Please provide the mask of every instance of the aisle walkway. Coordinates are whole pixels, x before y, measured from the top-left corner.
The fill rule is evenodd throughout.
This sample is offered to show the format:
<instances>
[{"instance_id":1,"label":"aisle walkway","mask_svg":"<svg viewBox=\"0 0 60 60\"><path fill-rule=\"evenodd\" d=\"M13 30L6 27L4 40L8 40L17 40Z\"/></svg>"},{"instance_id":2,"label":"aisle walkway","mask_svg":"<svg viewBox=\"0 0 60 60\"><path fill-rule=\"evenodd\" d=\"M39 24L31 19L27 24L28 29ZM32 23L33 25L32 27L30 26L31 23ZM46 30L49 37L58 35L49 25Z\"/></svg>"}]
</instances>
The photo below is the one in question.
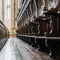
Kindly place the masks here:
<instances>
[{"instance_id":1,"label":"aisle walkway","mask_svg":"<svg viewBox=\"0 0 60 60\"><path fill-rule=\"evenodd\" d=\"M7 42L3 48L0 53L0 60L54 60L52 59L46 54L42 52L39 52L35 49L23 42L19 39L17 38L9 38Z\"/></svg>"}]
</instances>

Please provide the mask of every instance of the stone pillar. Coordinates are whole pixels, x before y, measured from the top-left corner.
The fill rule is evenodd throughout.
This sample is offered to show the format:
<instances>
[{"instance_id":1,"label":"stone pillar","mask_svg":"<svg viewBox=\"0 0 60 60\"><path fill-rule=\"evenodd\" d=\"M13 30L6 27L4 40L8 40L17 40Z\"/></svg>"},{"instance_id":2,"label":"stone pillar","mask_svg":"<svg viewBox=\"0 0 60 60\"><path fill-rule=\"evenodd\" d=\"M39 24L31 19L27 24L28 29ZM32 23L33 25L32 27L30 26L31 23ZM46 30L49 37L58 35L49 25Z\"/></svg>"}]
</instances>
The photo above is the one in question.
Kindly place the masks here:
<instances>
[{"instance_id":1,"label":"stone pillar","mask_svg":"<svg viewBox=\"0 0 60 60\"><path fill-rule=\"evenodd\" d=\"M18 0L11 0L11 6L12 4L11 12L12 10L11 15L11 20L12 18L11 23L11 27L12 27L11 31L12 35L15 35L16 34L17 22L16 21L17 17L16 19L17 15L18 4Z\"/></svg>"},{"instance_id":2,"label":"stone pillar","mask_svg":"<svg viewBox=\"0 0 60 60\"><path fill-rule=\"evenodd\" d=\"M2 0L2 19L4 22L4 0Z\"/></svg>"},{"instance_id":3,"label":"stone pillar","mask_svg":"<svg viewBox=\"0 0 60 60\"><path fill-rule=\"evenodd\" d=\"M3 23L4 17L4 0L0 0L0 19Z\"/></svg>"}]
</instances>

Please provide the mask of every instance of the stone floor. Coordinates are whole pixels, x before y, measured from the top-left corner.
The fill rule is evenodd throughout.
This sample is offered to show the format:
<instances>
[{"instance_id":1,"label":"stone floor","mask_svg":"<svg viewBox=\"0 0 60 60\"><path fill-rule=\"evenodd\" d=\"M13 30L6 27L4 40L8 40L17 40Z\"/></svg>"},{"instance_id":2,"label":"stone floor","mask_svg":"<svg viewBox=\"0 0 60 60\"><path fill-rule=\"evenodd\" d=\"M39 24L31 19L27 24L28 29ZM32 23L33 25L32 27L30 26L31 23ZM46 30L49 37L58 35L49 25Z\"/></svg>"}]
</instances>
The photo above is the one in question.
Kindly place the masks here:
<instances>
[{"instance_id":1,"label":"stone floor","mask_svg":"<svg viewBox=\"0 0 60 60\"><path fill-rule=\"evenodd\" d=\"M55 60L51 58L49 56L47 56L49 55L43 52L40 52L32 47L25 43L19 39L15 37L16 38L9 38L2 50L0 52L0 60Z\"/></svg>"}]
</instances>

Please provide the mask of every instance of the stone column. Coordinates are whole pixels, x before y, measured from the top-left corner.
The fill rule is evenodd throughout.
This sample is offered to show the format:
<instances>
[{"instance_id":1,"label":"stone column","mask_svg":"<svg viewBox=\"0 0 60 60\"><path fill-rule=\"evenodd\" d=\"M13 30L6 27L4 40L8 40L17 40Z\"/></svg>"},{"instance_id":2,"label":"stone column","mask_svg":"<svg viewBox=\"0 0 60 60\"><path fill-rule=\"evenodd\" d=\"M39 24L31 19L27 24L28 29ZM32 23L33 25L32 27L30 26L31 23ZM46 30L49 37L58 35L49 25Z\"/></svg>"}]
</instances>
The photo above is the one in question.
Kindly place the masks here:
<instances>
[{"instance_id":1,"label":"stone column","mask_svg":"<svg viewBox=\"0 0 60 60\"><path fill-rule=\"evenodd\" d=\"M11 28L12 26L11 33L12 31L14 36L16 33L17 24L16 20L17 18L17 14L18 4L18 0L11 0L11 6L12 4L11 8L12 6L11 15L11 20L12 18L11 23Z\"/></svg>"}]
</instances>

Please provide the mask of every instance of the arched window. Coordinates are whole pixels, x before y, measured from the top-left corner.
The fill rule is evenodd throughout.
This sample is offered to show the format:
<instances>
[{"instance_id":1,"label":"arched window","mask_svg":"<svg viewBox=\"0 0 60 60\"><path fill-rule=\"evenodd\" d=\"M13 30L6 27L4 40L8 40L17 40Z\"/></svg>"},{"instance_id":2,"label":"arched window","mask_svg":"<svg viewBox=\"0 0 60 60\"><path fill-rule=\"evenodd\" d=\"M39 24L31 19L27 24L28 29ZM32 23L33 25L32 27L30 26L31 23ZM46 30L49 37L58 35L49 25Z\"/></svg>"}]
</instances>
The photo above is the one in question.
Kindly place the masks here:
<instances>
[{"instance_id":1,"label":"arched window","mask_svg":"<svg viewBox=\"0 0 60 60\"><path fill-rule=\"evenodd\" d=\"M56 8L58 1L56 0L50 0L48 4L48 10L50 10L52 8Z\"/></svg>"},{"instance_id":2,"label":"arched window","mask_svg":"<svg viewBox=\"0 0 60 60\"><path fill-rule=\"evenodd\" d=\"M45 0L40 0L40 5L39 12L39 16L43 16L43 13L45 5Z\"/></svg>"},{"instance_id":3,"label":"arched window","mask_svg":"<svg viewBox=\"0 0 60 60\"><path fill-rule=\"evenodd\" d=\"M11 0L5 0L5 19L7 20L11 20Z\"/></svg>"},{"instance_id":4,"label":"arched window","mask_svg":"<svg viewBox=\"0 0 60 60\"><path fill-rule=\"evenodd\" d=\"M34 0L34 16L37 17L37 5L36 0Z\"/></svg>"}]
</instances>

